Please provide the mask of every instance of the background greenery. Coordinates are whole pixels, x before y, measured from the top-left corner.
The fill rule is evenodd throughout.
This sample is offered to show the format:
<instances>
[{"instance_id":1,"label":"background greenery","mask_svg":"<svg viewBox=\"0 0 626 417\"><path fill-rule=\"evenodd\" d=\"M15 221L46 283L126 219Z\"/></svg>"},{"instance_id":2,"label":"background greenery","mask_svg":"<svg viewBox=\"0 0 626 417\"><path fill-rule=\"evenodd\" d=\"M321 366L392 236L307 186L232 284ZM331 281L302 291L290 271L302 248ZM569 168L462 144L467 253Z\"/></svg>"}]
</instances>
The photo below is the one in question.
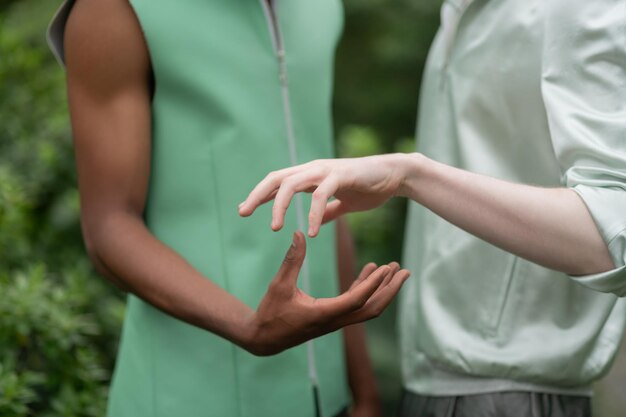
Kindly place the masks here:
<instances>
[{"instance_id":1,"label":"background greenery","mask_svg":"<svg viewBox=\"0 0 626 417\"><path fill-rule=\"evenodd\" d=\"M86 258L81 240L78 218L78 203L64 86L63 72L48 52L43 35L48 21L61 0L0 0L0 417L35 416L51 417L102 416L124 310L123 296L95 275ZM395 151L410 151L414 146L413 134L421 72L429 45L438 24L439 0L346 0L346 31L337 57L337 82L335 106L338 153L343 156L356 156ZM400 201L393 201L379 210L354 215L350 218L362 263L368 260L384 262L400 259L405 205ZM386 408L391 416L400 392L400 381L395 340L395 309L391 308L379 319L368 324L370 344ZM626 416L621 393L626 376L626 355L621 355L614 372L598 390L597 403L603 417Z\"/></svg>"}]
</instances>

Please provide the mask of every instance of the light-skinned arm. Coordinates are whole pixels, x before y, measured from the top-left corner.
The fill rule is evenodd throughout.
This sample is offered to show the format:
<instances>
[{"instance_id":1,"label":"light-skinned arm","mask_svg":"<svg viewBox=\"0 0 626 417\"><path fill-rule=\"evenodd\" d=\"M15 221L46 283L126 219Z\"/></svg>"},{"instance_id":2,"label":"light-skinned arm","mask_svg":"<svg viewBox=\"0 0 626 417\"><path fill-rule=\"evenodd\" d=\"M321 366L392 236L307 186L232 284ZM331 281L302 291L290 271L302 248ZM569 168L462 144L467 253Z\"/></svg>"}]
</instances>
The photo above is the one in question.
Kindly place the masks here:
<instances>
[{"instance_id":1,"label":"light-skinned arm","mask_svg":"<svg viewBox=\"0 0 626 417\"><path fill-rule=\"evenodd\" d=\"M149 57L139 24L126 0L82 0L77 2L69 18L65 36L65 52L68 80L68 92L77 166L81 206L81 224L88 253L98 271L122 288L133 293L170 315L221 336L257 355L273 354L344 326L376 316L391 300L408 274L401 271L390 277L391 266L383 266L367 274L357 285L336 298L314 299L298 289L295 284L306 252L305 236L299 232L294 235L293 243L257 310L253 310L197 271L177 253L155 238L144 224L143 216L150 174L151 146L151 69Z\"/></svg>"},{"instance_id":2,"label":"light-skinned arm","mask_svg":"<svg viewBox=\"0 0 626 417\"><path fill-rule=\"evenodd\" d=\"M294 193L305 191L313 193L309 219L309 236L316 236L321 224L349 212L366 210L379 206L393 196L402 196L412 199L453 224L509 252L546 267L573 275L585 275L609 271L615 267L608 250L585 204L576 192L568 188L546 188L510 182L463 170L434 161L419 153L407 154L393 154L351 159L319 160L271 173L257 185L240 207L240 215L245 216L251 215L256 207L274 198L272 229L277 230L282 227L285 212ZM327 201L334 196L336 200Z\"/></svg>"}]
</instances>

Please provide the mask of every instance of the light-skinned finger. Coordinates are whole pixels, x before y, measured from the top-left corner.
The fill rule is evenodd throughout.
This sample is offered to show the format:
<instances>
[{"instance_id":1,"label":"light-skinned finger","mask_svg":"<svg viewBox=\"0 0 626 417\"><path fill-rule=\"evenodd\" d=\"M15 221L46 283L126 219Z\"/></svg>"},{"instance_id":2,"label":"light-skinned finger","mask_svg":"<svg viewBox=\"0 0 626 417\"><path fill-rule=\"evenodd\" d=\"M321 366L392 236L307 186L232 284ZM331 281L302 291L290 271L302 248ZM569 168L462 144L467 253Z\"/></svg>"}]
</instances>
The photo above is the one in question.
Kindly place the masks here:
<instances>
[{"instance_id":1,"label":"light-skinned finger","mask_svg":"<svg viewBox=\"0 0 626 417\"><path fill-rule=\"evenodd\" d=\"M274 204L272 210L272 222L271 226L272 230L277 231L283 227L285 215L295 193L305 191L316 185L317 172L313 171L305 171L289 177L285 178L279 188L274 200Z\"/></svg>"},{"instance_id":2,"label":"light-skinned finger","mask_svg":"<svg viewBox=\"0 0 626 417\"><path fill-rule=\"evenodd\" d=\"M265 197L263 201L260 201L258 205L254 210L259 207L262 206L270 201L272 201L275 197L278 191L278 189L276 189L269 195ZM241 203L238 208L239 213L241 217L249 217L249 215L242 215L239 207L240 207L245 203Z\"/></svg>"},{"instance_id":3,"label":"light-skinned finger","mask_svg":"<svg viewBox=\"0 0 626 417\"><path fill-rule=\"evenodd\" d=\"M298 171L301 167L297 166L295 167L291 167L269 173L266 177L257 184L242 203L239 204L239 214L243 217L248 217L261 205L265 202L269 201L268 197L277 190L284 179Z\"/></svg>"},{"instance_id":4,"label":"light-skinned finger","mask_svg":"<svg viewBox=\"0 0 626 417\"><path fill-rule=\"evenodd\" d=\"M311 238L317 236L321 225L329 198L333 196L339 185L337 180L334 176L330 175L322 181L312 195L311 205L309 215L309 223L308 234Z\"/></svg>"}]
</instances>

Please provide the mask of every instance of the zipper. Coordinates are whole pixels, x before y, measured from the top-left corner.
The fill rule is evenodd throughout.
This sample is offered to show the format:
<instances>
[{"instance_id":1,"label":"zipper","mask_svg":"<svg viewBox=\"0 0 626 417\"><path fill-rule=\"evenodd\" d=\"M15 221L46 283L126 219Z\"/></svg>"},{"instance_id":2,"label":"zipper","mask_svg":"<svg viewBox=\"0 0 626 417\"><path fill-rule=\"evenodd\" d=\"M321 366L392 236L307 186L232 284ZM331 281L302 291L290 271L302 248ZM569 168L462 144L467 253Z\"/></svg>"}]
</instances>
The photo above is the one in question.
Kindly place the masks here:
<instances>
[{"instance_id":1,"label":"zipper","mask_svg":"<svg viewBox=\"0 0 626 417\"><path fill-rule=\"evenodd\" d=\"M259 0L263 9L270 33L273 47L277 61L279 73L279 80L281 91L285 125L286 129L290 161L290 165L294 166L298 164L296 141L291 107L286 60L286 55L277 14L277 0ZM316 417L321 417L321 407L319 395L319 381L317 372L316 359L313 340L306 342L308 373L309 379L313 389L313 396L316 413ZM301 193L297 193L294 198L297 217L297 225L299 230L304 231L306 226L304 214L304 208L303 199ZM305 292L310 293L310 276L308 264L308 257L305 258L301 271L301 277L302 287ZM268 1L272 1L272 5L268 4Z\"/></svg>"}]
</instances>

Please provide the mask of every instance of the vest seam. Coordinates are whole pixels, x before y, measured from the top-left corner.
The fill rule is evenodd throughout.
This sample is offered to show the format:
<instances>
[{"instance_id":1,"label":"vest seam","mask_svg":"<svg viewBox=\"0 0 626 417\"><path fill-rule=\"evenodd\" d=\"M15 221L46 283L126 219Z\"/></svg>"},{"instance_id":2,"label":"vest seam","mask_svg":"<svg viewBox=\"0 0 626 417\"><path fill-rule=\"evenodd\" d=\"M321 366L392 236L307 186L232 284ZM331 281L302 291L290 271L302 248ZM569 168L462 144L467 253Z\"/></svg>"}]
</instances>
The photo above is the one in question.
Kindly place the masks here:
<instances>
[{"instance_id":1,"label":"vest seam","mask_svg":"<svg viewBox=\"0 0 626 417\"><path fill-rule=\"evenodd\" d=\"M216 215L217 222L216 223L219 239L219 249L221 257L221 268L224 275L224 286L226 291L232 294L229 283L229 276L225 258L226 260L226 251L222 223L222 218L218 196L218 185L216 180L217 176L215 165L213 143L210 141L209 146L211 173L212 192L215 203ZM239 372L237 362L237 355L235 343L230 342L231 351L233 362L233 371L235 383L235 390L237 413L238 416L242 417L240 384L239 379Z\"/></svg>"}]
</instances>

